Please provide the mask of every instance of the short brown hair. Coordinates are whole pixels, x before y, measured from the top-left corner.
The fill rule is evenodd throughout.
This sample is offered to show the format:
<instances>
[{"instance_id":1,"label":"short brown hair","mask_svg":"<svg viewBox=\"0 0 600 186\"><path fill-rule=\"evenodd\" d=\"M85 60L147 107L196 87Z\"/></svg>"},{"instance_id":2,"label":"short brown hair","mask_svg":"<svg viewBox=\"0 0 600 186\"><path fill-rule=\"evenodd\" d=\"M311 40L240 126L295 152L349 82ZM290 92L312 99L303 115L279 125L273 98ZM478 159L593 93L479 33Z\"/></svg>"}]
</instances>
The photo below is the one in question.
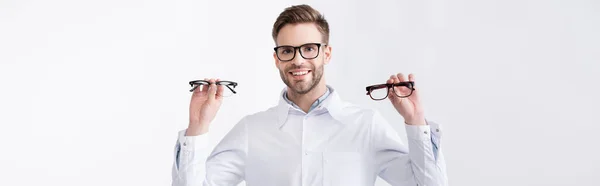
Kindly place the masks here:
<instances>
[{"instance_id":1,"label":"short brown hair","mask_svg":"<svg viewBox=\"0 0 600 186\"><path fill-rule=\"evenodd\" d=\"M327 21L321 13L310 6L305 4L297 5L291 6L285 9L278 17L273 25L272 36L275 42L280 30L287 24L310 23L315 23L322 36L322 42L327 43L329 42L329 26Z\"/></svg>"}]
</instances>

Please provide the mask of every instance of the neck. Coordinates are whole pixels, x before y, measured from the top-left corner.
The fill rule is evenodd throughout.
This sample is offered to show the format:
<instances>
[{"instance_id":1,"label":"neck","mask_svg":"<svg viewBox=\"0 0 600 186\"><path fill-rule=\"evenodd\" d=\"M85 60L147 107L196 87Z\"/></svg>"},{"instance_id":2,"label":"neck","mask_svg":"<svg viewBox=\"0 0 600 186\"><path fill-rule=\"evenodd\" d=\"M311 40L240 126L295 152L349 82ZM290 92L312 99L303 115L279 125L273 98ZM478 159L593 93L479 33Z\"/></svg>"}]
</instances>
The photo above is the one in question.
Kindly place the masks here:
<instances>
[{"instance_id":1,"label":"neck","mask_svg":"<svg viewBox=\"0 0 600 186\"><path fill-rule=\"evenodd\" d=\"M313 103L326 92L327 88L325 84L326 83L321 82L310 91L308 93L304 94L299 94L293 91L288 91L290 90L288 87L287 95L288 99L293 102L301 108L304 112L308 112Z\"/></svg>"}]
</instances>

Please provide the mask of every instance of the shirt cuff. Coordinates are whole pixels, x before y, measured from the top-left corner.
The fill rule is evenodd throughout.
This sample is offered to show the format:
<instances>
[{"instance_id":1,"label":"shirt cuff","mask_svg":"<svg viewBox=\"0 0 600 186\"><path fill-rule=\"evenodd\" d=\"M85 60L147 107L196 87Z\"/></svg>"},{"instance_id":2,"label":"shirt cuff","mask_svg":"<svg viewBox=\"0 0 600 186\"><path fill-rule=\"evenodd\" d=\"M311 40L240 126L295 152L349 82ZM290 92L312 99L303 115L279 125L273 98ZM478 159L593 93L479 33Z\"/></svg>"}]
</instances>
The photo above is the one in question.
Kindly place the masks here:
<instances>
[{"instance_id":1,"label":"shirt cuff","mask_svg":"<svg viewBox=\"0 0 600 186\"><path fill-rule=\"evenodd\" d=\"M430 129L431 127L431 132L434 137L438 139L441 138L442 134L442 129L440 125L439 124L432 121L427 121L427 124L431 126Z\"/></svg>"},{"instance_id":2,"label":"shirt cuff","mask_svg":"<svg viewBox=\"0 0 600 186\"><path fill-rule=\"evenodd\" d=\"M179 132L178 139L179 145L183 151L195 151L206 148L208 145L208 133L202 134L203 135L191 136L185 136L186 132L187 129Z\"/></svg>"},{"instance_id":3,"label":"shirt cuff","mask_svg":"<svg viewBox=\"0 0 600 186\"><path fill-rule=\"evenodd\" d=\"M405 127L408 139L424 141L431 140L431 130L430 125L411 125L405 124Z\"/></svg>"}]
</instances>

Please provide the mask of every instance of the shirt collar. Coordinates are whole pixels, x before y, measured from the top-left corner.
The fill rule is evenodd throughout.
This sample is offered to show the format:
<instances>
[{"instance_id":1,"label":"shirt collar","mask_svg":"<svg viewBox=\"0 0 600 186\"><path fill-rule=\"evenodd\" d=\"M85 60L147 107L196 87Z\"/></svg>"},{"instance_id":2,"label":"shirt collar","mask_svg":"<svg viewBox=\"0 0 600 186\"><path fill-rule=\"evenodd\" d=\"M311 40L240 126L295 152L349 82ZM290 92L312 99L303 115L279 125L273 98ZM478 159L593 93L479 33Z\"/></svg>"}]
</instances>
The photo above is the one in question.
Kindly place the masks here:
<instances>
[{"instance_id":1,"label":"shirt collar","mask_svg":"<svg viewBox=\"0 0 600 186\"><path fill-rule=\"evenodd\" d=\"M315 109L325 108L334 119L341 121L342 117L342 110L346 104L340 98L336 91L331 87L328 84L327 87L329 90L329 95L325 97L319 105ZM283 95L280 99L279 103L275 108L278 119L278 127L281 127L287 120L288 115L293 106L287 102ZM287 88L282 89L282 95L286 90Z\"/></svg>"},{"instance_id":2,"label":"shirt collar","mask_svg":"<svg viewBox=\"0 0 600 186\"><path fill-rule=\"evenodd\" d=\"M328 87L326 88L326 92L313 103L310 108L308 112L309 112L318 106L329 96L331 91L329 90L332 88ZM294 103L290 100L289 100L287 96L287 92L285 88L282 94L283 94L282 96L285 101L289 104L298 109L300 109L300 107Z\"/></svg>"}]
</instances>

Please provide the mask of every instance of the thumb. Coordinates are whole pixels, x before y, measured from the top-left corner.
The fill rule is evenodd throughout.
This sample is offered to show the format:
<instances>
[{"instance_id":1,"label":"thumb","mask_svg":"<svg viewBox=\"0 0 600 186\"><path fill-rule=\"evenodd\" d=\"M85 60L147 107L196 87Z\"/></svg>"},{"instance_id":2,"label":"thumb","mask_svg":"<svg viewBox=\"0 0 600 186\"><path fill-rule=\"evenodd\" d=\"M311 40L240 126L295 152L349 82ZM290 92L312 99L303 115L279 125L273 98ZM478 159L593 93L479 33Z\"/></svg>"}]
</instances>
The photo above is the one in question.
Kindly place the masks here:
<instances>
[{"instance_id":1,"label":"thumb","mask_svg":"<svg viewBox=\"0 0 600 186\"><path fill-rule=\"evenodd\" d=\"M400 106L396 104L402 104L404 99L405 98L398 97L394 91L395 91L394 89L390 89L388 93L388 98L394 106Z\"/></svg>"},{"instance_id":2,"label":"thumb","mask_svg":"<svg viewBox=\"0 0 600 186\"><path fill-rule=\"evenodd\" d=\"M397 101L395 100L399 99L394 92L394 90L392 89L388 89L388 99L390 99L392 101Z\"/></svg>"}]
</instances>

